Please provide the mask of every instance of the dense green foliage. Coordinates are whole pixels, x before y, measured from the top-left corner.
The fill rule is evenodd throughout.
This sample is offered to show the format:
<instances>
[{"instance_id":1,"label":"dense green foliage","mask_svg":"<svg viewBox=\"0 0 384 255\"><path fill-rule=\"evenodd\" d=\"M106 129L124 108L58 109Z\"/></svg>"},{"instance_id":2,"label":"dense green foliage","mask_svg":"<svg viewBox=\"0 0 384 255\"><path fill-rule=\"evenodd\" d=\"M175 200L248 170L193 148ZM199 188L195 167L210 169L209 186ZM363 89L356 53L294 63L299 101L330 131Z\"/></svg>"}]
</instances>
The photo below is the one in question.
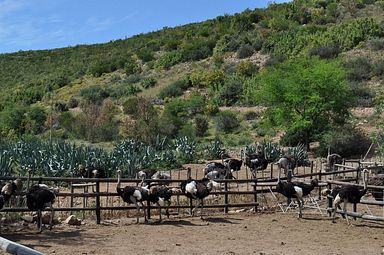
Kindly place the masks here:
<instances>
[{"instance_id":1,"label":"dense green foliage","mask_svg":"<svg viewBox=\"0 0 384 255\"><path fill-rule=\"evenodd\" d=\"M257 85L248 89L249 91L249 101L260 102L265 103L268 107L267 114L270 121L274 124L281 125L284 129L294 133L301 133L301 139L295 142L301 142L307 145L316 138L317 135L326 130L333 123L342 123L348 115L348 110L350 103L347 99L351 99L349 89L345 81L345 74L338 61L326 61L315 58L298 58L279 65L262 73L255 81ZM261 88L256 90L253 88Z\"/></svg>"},{"instance_id":2,"label":"dense green foliage","mask_svg":"<svg viewBox=\"0 0 384 255\"><path fill-rule=\"evenodd\" d=\"M384 34L382 1L368 0L341 1L333 0L295 0L282 4L271 3L266 9L247 10L234 15L226 15L202 22L171 28L96 45L81 45L59 49L38 51L24 51L0 55L0 142L13 141L23 137L78 139L93 142L111 142L121 139L135 139L152 146L158 143L158 136L176 140L183 147L194 148L194 138L199 142L212 140L215 135L226 145L236 146L250 144L257 138L273 136L278 131L284 131L283 144L292 145L324 140L324 134L349 122L349 111L352 106L379 106L381 98L376 95L369 83L380 83L384 78L384 61L378 57L384 52L383 38ZM245 118L229 110L219 109L224 106L245 106L268 107L265 113L261 112L251 119ZM189 162L196 159L188 154L163 153L182 162Z\"/></svg>"}]
</instances>

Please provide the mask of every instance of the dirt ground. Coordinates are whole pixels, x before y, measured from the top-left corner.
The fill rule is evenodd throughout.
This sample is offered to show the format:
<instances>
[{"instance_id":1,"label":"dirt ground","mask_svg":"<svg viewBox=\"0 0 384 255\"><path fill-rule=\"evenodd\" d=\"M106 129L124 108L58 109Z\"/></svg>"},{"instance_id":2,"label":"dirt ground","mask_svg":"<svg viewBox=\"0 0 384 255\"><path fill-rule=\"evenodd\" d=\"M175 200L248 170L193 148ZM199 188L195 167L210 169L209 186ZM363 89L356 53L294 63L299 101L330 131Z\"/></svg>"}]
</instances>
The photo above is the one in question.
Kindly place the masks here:
<instances>
[{"instance_id":1,"label":"dirt ground","mask_svg":"<svg viewBox=\"0 0 384 255\"><path fill-rule=\"evenodd\" d=\"M267 198L259 197L260 209L265 211L256 213L252 212L248 208L236 213L232 211L226 215L217 210L205 210L203 220L198 217L188 217L183 209L179 215L173 215L168 219L164 217L161 223L156 222L158 216L154 215L150 223L144 223L136 224L135 212L102 215L102 221L100 225L95 224L94 215L86 217L81 226L70 226L64 223L55 225L52 230L44 229L43 233L37 234L36 224L28 224L18 221L3 227L1 236L8 239L30 247L46 254L101 254L105 255L126 254L255 254L263 255L282 254L312 254L316 255L337 254L384 254L384 222L374 222L363 220L350 221L350 225L343 219L339 217L336 223L332 223L329 217L315 209L305 208L302 219L298 219L296 208L283 214L269 194ZM189 165L192 169L192 177L202 178L202 165ZM178 179L186 178L186 170L176 172L173 178ZM117 206L125 204L114 197L109 203ZM382 208L375 207L374 215L381 216L384 212ZM101 187L102 191L115 189L115 184L107 187ZM319 203L321 208L326 208L326 201L324 197ZM358 206L360 212L367 213L366 206ZM238 178L246 178L246 171L241 171ZM61 206L67 206L66 198L62 198ZM245 190L246 186L234 189ZM81 198L75 204L82 204ZM102 200L102 204L109 205L106 201ZM232 197L236 200L245 198ZM62 215L63 220L68 215ZM286 199L281 197L280 202ZM219 201L210 201L215 204ZM264 200L268 201L267 205Z\"/></svg>"},{"instance_id":2,"label":"dirt ground","mask_svg":"<svg viewBox=\"0 0 384 255\"><path fill-rule=\"evenodd\" d=\"M155 222L135 224L135 218L126 218L104 221L99 226L92 221L85 221L84 225L79 226L57 225L50 231L46 229L40 234L36 234L36 226L30 226L21 231L2 233L3 237L30 247L46 254L102 254L106 255L119 254L262 254L322 254L384 254L384 223L357 220L348 225L346 221L340 218L333 224L329 218L315 213L304 213L303 219L298 219L296 213L256 213L244 212L236 214L222 215L206 215L203 220L198 217L172 217L160 223Z\"/></svg>"}]
</instances>

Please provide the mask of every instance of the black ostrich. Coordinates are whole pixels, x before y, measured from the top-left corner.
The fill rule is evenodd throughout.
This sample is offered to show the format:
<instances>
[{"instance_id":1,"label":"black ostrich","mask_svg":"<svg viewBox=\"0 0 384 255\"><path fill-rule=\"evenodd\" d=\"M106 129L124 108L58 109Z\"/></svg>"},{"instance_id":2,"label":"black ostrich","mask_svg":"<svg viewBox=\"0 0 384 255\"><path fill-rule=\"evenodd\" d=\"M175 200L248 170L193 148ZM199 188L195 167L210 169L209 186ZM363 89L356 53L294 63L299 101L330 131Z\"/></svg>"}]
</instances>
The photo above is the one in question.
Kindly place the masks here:
<instances>
[{"instance_id":1,"label":"black ostrich","mask_svg":"<svg viewBox=\"0 0 384 255\"><path fill-rule=\"evenodd\" d=\"M79 173L81 177L86 178L104 178L105 176L104 170L102 168L92 167L94 166L89 166L85 167L85 166L80 164L79 167Z\"/></svg>"},{"instance_id":2,"label":"black ostrich","mask_svg":"<svg viewBox=\"0 0 384 255\"><path fill-rule=\"evenodd\" d=\"M367 191L367 187L368 171L369 170L365 169L361 172L363 172L363 189L358 188L360 187L354 186L342 186L340 190L336 196L333 202L333 213L332 222L335 223L336 208L338 208L343 201L343 211L349 225L349 223L348 218L346 212L347 212L346 207L348 202L349 203L356 204L360 202L361 198L365 195Z\"/></svg>"},{"instance_id":3,"label":"black ostrich","mask_svg":"<svg viewBox=\"0 0 384 255\"><path fill-rule=\"evenodd\" d=\"M229 159L224 159L224 166L230 170L236 171L240 171L241 167L243 163L243 161L242 159L240 160L233 158L227 158Z\"/></svg>"},{"instance_id":4,"label":"black ostrich","mask_svg":"<svg viewBox=\"0 0 384 255\"><path fill-rule=\"evenodd\" d=\"M30 209L28 210L37 211L37 223L40 233L42 230L42 213L41 211L46 208L49 207L51 211L50 224L50 231L52 228L54 215L53 204L55 201L56 196L55 192L56 192L53 188L49 188L48 186L44 184L39 183L32 186L27 193L26 197L27 199L27 207Z\"/></svg>"},{"instance_id":5,"label":"black ostrich","mask_svg":"<svg viewBox=\"0 0 384 255\"><path fill-rule=\"evenodd\" d=\"M151 203L155 203L158 207L159 213L159 219L160 223L162 221L161 212L161 208L162 206L166 205L166 215L168 219L169 217L169 207L171 203L171 199L172 195L176 193L177 191L178 190L174 188L172 189L164 185L157 185L149 188L149 200Z\"/></svg>"},{"instance_id":6,"label":"black ostrich","mask_svg":"<svg viewBox=\"0 0 384 255\"><path fill-rule=\"evenodd\" d=\"M204 168L204 175L206 175L210 172L217 170L225 169L227 168L223 163L217 162L210 162L206 164Z\"/></svg>"},{"instance_id":7,"label":"black ostrich","mask_svg":"<svg viewBox=\"0 0 384 255\"><path fill-rule=\"evenodd\" d=\"M244 164L245 165L251 169L252 175L256 176L256 171L261 170L265 170L267 167L269 162L268 161L265 157L264 153L256 153L248 154L250 153L245 153L245 157Z\"/></svg>"},{"instance_id":8,"label":"black ostrich","mask_svg":"<svg viewBox=\"0 0 384 255\"><path fill-rule=\"evenodd\" d=\"M316 179L311 180L310 184L308 184L301 182L293 182L281 181L279 177L279 179L276 187L276 191L281 194L288 198L296 198L299 206L299 218L302 218L302 208L304 204L304 202L303 197L304 197L310 194L313 189L318 186L318 180Z\"/></svg>"},{"instance_id":9,"label":"black ostrich","mask_svg":"<svg viewBox=\"0 0 384 255\"><path fill-rule=\"evenodd\" d=\"M121 170L117 170L117 177L118 177L116 190L118 195L123 199L123 201L129 204L134 204L137 209L137 223L139 223L140 205L143 209L144 213L144 218L145 222L148 222L146 214L144 202L149 200L149 190L146 186L142 187L138 186L127 186L123 188L121 188Z\"/></svg>"},{"instance_id":10,"label":"black ostrich","mask_svg":"<svg viewBox=\"0 0 384 255\"><path fill-rule=\"evenodd\" d=\"M188 179L184 181L182 181L180 185L181 191L187 197L193 199L198 200L198 202L192 211L191 216L193 216L193 214L196 208L197 208L201 205L200 217L202 218L203 208L203 199L209 195L214 185L214 181L207 178L204 178L200 180L193 180L191 177L191 170L192 169L188 168Z\"/></svg>"}]
</instances>

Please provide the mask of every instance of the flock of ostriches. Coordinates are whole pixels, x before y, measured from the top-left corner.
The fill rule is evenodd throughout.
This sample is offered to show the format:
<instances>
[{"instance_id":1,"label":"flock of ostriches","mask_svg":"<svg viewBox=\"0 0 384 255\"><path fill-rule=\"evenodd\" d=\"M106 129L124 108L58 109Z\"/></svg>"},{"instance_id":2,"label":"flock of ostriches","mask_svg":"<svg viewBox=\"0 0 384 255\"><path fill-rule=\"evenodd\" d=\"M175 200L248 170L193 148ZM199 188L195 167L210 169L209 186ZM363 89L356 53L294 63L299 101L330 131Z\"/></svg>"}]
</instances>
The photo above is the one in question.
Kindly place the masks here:
<instances>
[{"instance_id":1,"label":"flock of ostriches","mask_svg":"<svg viewBox=\"0 0 384 255\"><path fill-rule=\"evenodd\" d=\"M242 165L249 167L254 178L256 171L266 169L269 162L259 154L246 154L245 161L232 158L223 160L221 162L211 162L207 163L204 169L204 178L200 180L195 180L191 178L191 169L188 167L187 179L181 182L179 188L172 188L160 182L152 181L148 183L144 180L153 179L159 180L164 179L170 179L170 175L165 172L160 172L152 170L144 170L137 173L137 177L141 179L141 183L135 186L129 186L121 187L122 172L118 169L116 191L123 201L129 204L134 204L137 209L136 221L139 223L140 208L144 210L144 220L148 221L145 208L145 203L152 203L158 205L159 215L159 221L161 221L161 211L162 207L166 206L166 216L169 217L169 209L172 195L184 195L189 198L197 201L195 206L191 212L192 217L195 210L201 205L200 215L202 218L203 212L203 199L209 196L213 188L221 187L217 181L221 179L234 179L233 172L240 170ZM283 168L285 175L289 169L293 171L296 165L292 157L283 157L276 163L280 168L276 187L276 191L288 198L296 199L298 204L299 212L299 218L301 218L304 202L303 198L309 195L318 185L318 180L314 179L309 183L294 181L286 181L280 180L280 172ZM384 176L377 176L368 180L368 172L365 168L363 171L363 178L364 188L362 189L356 186L339 186L335 187L331 190L327 189L322 190L322 194L333 197L333 215L332 220L335 221L335 214L337 208L341 209L340 204L344 202L344 212L346 212L346 203L359 203L362 196L366 195L367 189L367 184L375 185L379 186L384 185ZM29 209L37 212L37 225L40 232L42 231L42 209L51 208L50 223L50 228L52 228L54 211L52 206L55 200L58 190L47 186L39 181L26 192L26 204ZM0 210L3 209L4 204L8 203L12 195L17 196L21 196L23 185L20 178L2 185L0 197ZM90 169L80 165L79 170L80 177L91 178L104 177L103 171L99 169ZM376 200L383 201L383 192L371 192ZM331 164L335 162L331 159Z\"/></svg>"}]
</instances>

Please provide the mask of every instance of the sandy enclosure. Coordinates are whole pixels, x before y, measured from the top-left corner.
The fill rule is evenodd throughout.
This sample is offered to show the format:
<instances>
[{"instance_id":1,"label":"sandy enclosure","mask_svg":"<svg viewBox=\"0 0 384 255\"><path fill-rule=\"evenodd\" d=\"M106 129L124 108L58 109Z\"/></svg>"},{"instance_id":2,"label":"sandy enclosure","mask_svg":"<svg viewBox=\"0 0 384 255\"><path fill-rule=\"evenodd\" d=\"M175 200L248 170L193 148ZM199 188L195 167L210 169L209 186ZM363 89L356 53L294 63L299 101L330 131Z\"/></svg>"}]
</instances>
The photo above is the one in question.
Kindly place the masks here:
<instances>
[{"instance_id":1,"label":"sandy enclosure","mask_svg":"<svg viewBox=\"0 0 384 255\"><path fill-rule=\"evenodd\" d=\"M162 223L134 224L134 218L124 218L104 221L99 226L92 221L85 221L85 225L78 226L56 225L52 231L46 230L36 235L34 226L19 232L7 233L3 234L4 237L28 246L47 254L190 254L310 254L384 254L384 224L359 220L355 221L349 226L341 217L334 225L329 218L315 213L306 212L303 219L298 219L296 213L245 213L225 215L213 215L207 216L202 220L198 217L172 217L163 221Z\"/></svg>"},{"instance_id":2,"label":"sandy enclosure","mask_svg":"<svg viewBox=\"0 0 384 255\"><path fill-rule=\"evenodd\" d=\"M81 226L69 226L63 223L55 225L52 231L45 229L42 234L37 234L36 225L23 223L19 221L7 224L3 229L2 236L13 241L23 244L47 254L192 254L322 254L384 254L384 223L364 220L351 220L351 225L339 217L336 224L332 224L330 219L324 212L320 213L319 209L304 208L302 219L298 219L296 207L283 214L276 202L284 203L286 199L281 195L277 194L277 200L270 192L264 195L258 194L259 209L262 212L254 213L248 208L232 208L229 214L224 214L222 209L216 209L204 210L204 220L197 217L188 217L186 209L177 210L173 209L169 220L163 215L163 222L157 223L158 216L155 209L152 213L152 220L148 223L135 224L136 210L112 212L106 211L102 213L102 221L100 225L96 225L93 213L77 214L79 218L85 217ZM102 204L118 206L125 205L118 197L111 197L106 200L102 200ZM203 165L191 165L193 178L202 178ZM173 179L186 179L186 169L173 173ZM223 197L211 197L206 200L207 204L222 203ZM376 216L384 216L384 209L379 207L370 207ZM105 186L101 186L101 191L115 191L115 182ZM232 185L231 190L248 190L253 188L243 184L239 186ZM245 196L236 196L229 199L235 202L248 200ZM358 205L358 212L368 213L368 208L364 205ZM324 197L318 202L321 208L325 209L327 201ZM83 202L82 197L74 200L75 205L82 206ZM246 171L240 170L238 178L247 178ZM68 198L61 198L60 205L68 206ZM65 213L57 213L58 217L64 218L69 215ZM318 190L314 190L313 197L317 198ZM91 198L87 203L91 205L95 202ZM271 173L265 172L266 178ZM274 170L273 177L278 174ZM252 194L248 199L254 199ZM305 171L309 172L308 167Z\"/></svg>"}]
</instances>

